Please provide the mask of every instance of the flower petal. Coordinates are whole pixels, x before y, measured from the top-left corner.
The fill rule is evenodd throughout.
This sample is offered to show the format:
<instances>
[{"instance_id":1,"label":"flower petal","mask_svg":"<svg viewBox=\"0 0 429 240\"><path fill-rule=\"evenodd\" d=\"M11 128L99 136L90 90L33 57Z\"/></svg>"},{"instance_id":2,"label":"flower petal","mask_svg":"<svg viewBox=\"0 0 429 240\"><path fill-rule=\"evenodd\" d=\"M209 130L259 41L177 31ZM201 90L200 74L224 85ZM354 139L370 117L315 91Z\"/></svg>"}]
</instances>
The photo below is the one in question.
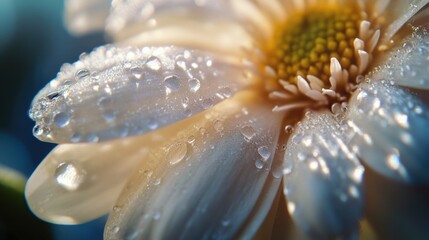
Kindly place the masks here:
<instances>
[{"instance_id":1,"label":"flower petal","mask_svg":"<svg viewBox=\"0 0 429 240\"><path fill-rule=\"evenodd\" d=\"M170 44L189 47L215 50L219 50L229 54L239 51L244 47L252 49L255 38L263 35L267 37L273 24L270 24L268 18L254 1L246 1L242 0L230 1L226 0L210 1L183 0L177 1L154 0L129 0L125 1L113 1L112 12L108 19L107 31L115 40L124 44L137 46ZM249 35L250 31L257 34ZM268 0L272 2L277 0Z\"/></svg>"},{"instance_id":2,"label":"flower petal","mask_svg":"<svg viewBox=\"0 0 429 240\"><path fill-rule=\"evenodd\" d=\"M80 60L72 65L65 65L61 70L56 79L50 82L34 99L30 113L30 117L37 122L34 131L35 136L44 141L59 142L94 142L140 134L162 127L200 112L231 96L236 92L254 83L250 66L245 67L239 60L215 55L195 50L171 47L119 48L112 46L104 46L95 50L87 56L83 55Z\"/></svg>"},{"instance_id":3,"label":"flower petal","mask_svg":"<svg viewBox=\"0 0 429 240\"><path fill-rule=\"evenodd\" d=\"M137 173L129 182L117 203L120 209L110 215L105 231L105 239L122 239L126 238L145 239L201 239L214 237L219 238L231 238L237 233L257 202L269 174L282 116L272 112L270 106L264 103L262 98L256 98L254 94L244 92L218 105L208 112L187 120L188 124L181 122L172 126L179 128L175 137L166 138L165 143L149 153L140 169L142 173ZM251 102L260 102L260 104L245 108Z\"/></svg>"},{"instance_id":4,"label":"flower petal","mask_svg":"<svg viewBox=\"0 0 429 240\"><path fill-rule=\"evenodd\" d=\"M341 127L330 113L318 113L308 112L305 118L296 128L288 142L284 159L284 190L288 203L288 210L299 228L312 238L321 239L331 239L339 237L349 237L356 233L359 221L363 213L363 191L362 176L364 169L354 154L348 148L342 137Z\"/></svg>"},{"instance_id":5,"label":"flower petal","mask_svg":"<svg viewBox=\"0 0 429 240\"><path fill-rule=\"evenodd\" d=\"M32 175L27 183L25 193L28 204L35 215L46 221L61 224L75 224L91 220L104 214L110 210L130 175L140 163L140 156L149 150L140 138L138 138L94 144L66 144L58 146L45 158Z\"/></svg>"},{"instance_id":6,"label":"flower petal","mask_svg":"<svg viewBox=\"0 0 429 240\"><path fill-rule=\"evenodd\" d=\"M429 182L429 163L428 158L429 142L426 140L429 135L429 110L415 97L401 89L393 85L388 81L381 80L363 84L359 88L353 95L350 101L350 108L347 117L350 130L346 133L349 143L358 155L371 167L383 175L399 180L407 182Z\"/></svg>"},{"instance_id":7,"label":"flower petal","mask_svg":"<svg viewBox=\"0 0 429 240\"><path fill-rule=\"evenodd\" d=\"M256 202L255 206L250 214L247 218L246 222L242 228L237 238L240 239L252 239L260 228L259 228L266 219L269 212L272 208L273 202L278 194L280 194L279 189L282 179L283 174L282 173L283 165L282 167L284 152L286 148L285 144L279 145L286 142L288 135L281 133L276 150L271 167L271 174L267 176L267 179L264 186L263 190L259 195L258 201Z\"/></svg>"},{"instance_id":8,"label":"flower petal","mask_svg":"<svg viewBox=\"0 0 429 240\"><path fill-rule=\"evenodd\" d=\"M68 30L74 34L79 35L85 34L94 31L103 31L105 24L106 19L109 13L111 0L93 0L89 1L83 0L65 0L65 22L68 28Z\"/></svg>"},{"instance_id":9,"label":"flower petal","mask_svg":"<svg viewBox=\"0 0 429 240\"><path fill-rule=\"evenodd\" d=\"M429 57L428 59L429 51L429 44L428 40L429 34L423 29L412 34L412 36L404 39L402 43L396 48L389 51L377 64L379 67L371 73L371 78L375 80L383 79L392 80L399 85L408 87L424 89L429 89Z\"/></svg>"},{"instance_id":10,"label":"flower petal","mask_svg":"<svg viewBox=\"0 0 429 240\"><path fill-rule=\"evenodd\" d=\"M378 8L379 4L373 4L379 2L387 2L385 1L375 1L369 2L370 5L374 5L373 11L372 15L378 17L378 21L382 23L382 30L383 34L380 40L380 44L387 44L392 38L398 30L420 10L429 2L429 0L388 0L388 4L381 4L384 7Z\"/></svg>"}]
</instances>

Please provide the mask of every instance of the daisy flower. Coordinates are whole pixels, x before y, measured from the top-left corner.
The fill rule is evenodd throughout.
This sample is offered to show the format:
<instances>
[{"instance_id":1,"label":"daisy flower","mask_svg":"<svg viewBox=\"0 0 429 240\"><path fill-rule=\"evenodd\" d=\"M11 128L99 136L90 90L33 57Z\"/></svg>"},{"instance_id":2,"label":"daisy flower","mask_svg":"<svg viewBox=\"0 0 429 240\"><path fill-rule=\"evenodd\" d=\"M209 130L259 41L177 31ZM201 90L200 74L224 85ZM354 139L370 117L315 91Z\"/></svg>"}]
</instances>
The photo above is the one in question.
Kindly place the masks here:
<instances>
[{"instance_id":1,"label":"daisy flower","mask_svg":"<svg viewBox=\"0 0 429 240\"><path fill-rule=\"evenodd\" d=\"M287 213L279 210L278 214L289 214L299 231L309 238L355 238L359 233L359 221L363 219L365 190L363 182L365 169L372 169L385 177L409 184L427 184L429 180L429 163L426 158L429 132L428 109L414 89L429 89L428 62L427 3L421 0L382 0L374 1L330 0L218 0L145 0L111 1L101 0L89 1L67 1L66 21L69 27L76 34L104 28L114 43L81 55L76 63L63 65L58 74L33 100L29 115L35 122L34 135L42 141L59 143L33 173L26 186L26 197L31 210L43 220L61 224L78 224L109 213L104 235L105 239L208 239L253 238L264 222L274 215L280 198L287 202Z\"/></svg>"}]
</instances>

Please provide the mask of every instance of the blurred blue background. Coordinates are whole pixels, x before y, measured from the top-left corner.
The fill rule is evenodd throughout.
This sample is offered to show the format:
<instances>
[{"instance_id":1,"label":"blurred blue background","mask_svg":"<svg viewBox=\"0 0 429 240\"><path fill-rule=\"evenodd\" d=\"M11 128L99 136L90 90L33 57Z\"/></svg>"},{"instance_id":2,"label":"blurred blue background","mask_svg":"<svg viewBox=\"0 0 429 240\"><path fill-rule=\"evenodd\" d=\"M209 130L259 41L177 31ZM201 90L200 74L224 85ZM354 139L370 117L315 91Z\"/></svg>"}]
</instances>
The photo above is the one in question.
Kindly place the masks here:
<instances>
[{"instance_id":1,"label":"blurred blue background","mask_svg":"<svg viewBox=\"0 0 429 240\"><path fill-rule=\"evenodd\" d=\"M63 2L59 0L0 0L0 101L2 110L0 112L0 167L7 167L15 170L27 178L46 155L55 145L41 142L32 136L33 123L28 116L28 111L32 98L47 82L55 77L61 65L66 62L74 62L82 52L89 51L105 42L104 35L100 33L78 38L70 35L65 29L63 22ZM60 226L48 224L36 219L29 211L20 196L17 202L23 212L16 210L12 211L10 206L2 204L0 212L0 239L28 239L29 235L34 240L34 231L43 231L42 238L61 239L102 239L102 235L105 218L94 221L87 224L76 226ZM27 216L24 220L20 214ZM18 221L13 221L14 217Z\"/></svg>"}]
</instances>

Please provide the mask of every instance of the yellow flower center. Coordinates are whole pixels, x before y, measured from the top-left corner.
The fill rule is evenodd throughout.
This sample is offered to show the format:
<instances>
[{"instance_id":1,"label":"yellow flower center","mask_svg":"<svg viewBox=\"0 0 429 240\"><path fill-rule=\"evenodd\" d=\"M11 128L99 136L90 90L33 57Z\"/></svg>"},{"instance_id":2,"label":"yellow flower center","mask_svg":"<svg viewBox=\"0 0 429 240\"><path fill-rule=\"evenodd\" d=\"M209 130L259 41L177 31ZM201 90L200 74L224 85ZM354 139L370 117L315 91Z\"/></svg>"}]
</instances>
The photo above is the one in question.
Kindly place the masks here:
<instances>
[{"instance_id":1,"label":"yellow flower center","mask_svg":"<svg viewBox=\"0 0 429 240\"><path fill-rule=\"evenodd\" d=\"M354 39L358 37L360 20L362 20L358 13L350 8L343 9L320 7L314 7L303 12L297 13L285 23L281 27L274 39L272 54L270 64L276 71L279 77L294 84L298 75L303 76L312 75L317 77L327 83L330 75L330 59L334 57L339 60L343 68L348 69L351 64L355 64L353 45Z\"/></svg>"},{"instance_id":2,"label":"yellow flower center","mask_svg":"<svg viewBox=\"0 0 429 240\"><path fill-rule=\"evenodd\" d=\"M370 22L366 20L366 14L356 6L324 5L317 4L306 7L302 10L297 10L284 22L277 27L272 41L267 44L268 55L265 71L272 78L268 82L267 87L270 92L270 98L277 100L282 100L283 104L273 109L279 111L299 108L329 106L346 101L366 70L380 35L380 31L371 29Z\"/></svg>"}]
</instances>

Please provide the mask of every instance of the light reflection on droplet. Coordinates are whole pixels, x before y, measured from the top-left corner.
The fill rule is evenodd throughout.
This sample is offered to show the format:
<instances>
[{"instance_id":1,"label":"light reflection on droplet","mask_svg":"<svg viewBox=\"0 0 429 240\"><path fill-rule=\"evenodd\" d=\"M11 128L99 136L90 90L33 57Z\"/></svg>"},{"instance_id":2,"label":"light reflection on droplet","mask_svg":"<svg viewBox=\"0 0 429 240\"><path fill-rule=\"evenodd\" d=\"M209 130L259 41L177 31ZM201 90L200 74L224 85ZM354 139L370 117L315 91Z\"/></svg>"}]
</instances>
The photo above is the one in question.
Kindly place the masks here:
<instances>
[{"instance_id":1,"label":"light reflection on droplet","mask_svg":"<svg viewBox=\"0 0 429 240\"><path fill-rule=\"evenodd\" d=\"M82 169L79 168L76 164L77 163L67 162L63 162L58 165L55 171L55 177L56 181L60 186L69 191L74 191L78 189L82 184L84 181L85 175Z\"/></svg>"}]
</instances>

